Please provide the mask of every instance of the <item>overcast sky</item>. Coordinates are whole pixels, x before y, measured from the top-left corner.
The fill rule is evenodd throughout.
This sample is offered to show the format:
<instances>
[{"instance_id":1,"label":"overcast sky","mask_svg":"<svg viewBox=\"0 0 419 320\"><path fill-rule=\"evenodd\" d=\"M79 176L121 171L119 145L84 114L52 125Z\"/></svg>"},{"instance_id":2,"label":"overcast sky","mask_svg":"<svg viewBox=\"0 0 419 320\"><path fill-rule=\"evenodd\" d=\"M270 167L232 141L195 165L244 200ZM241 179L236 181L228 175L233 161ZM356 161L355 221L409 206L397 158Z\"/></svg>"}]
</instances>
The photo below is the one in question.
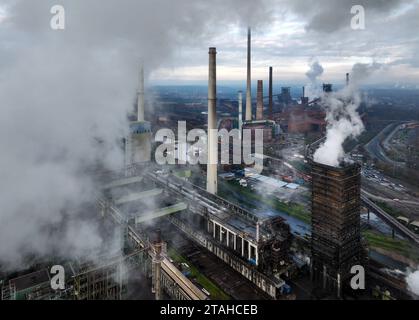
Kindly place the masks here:
<instances>
[{"instance_id":1,"label":"overcast sky","mask_svg":"<svg viewBox=\"0 0 419 320\"><path fill-rule=\"evenodd\" d=\"M387 64L386 68L371 78L370 83L404 83L419 84L419 45L419 1L330 1L324 0L309 4L313 1L278 1L283 5L275 5L276 1L272 1L273 18L271 23L255 28L252 35L253 55L253 79L266 79L268 75L268 66L273 65L275 80L304 83L309 60L318 59L325 69L323 77L324 81L343 82L345 73L350 71L353 64L377 62ZM179 48L176 59L156 71L152 77L157 81L163 79L171 80L175 78L182 79L205 80L207 66L204 54L207 45L215 45L218 50L218 76L220 80L244 80L246 72L246 28L234 26L229 26L221 33L210 39L192 47L186 46ZM350 23L352 16L350 12L351 3L364 3L366 23L366 30L351 30Z\"/></svg>"},{"instance_id":2,"label":"overcast sky","mask_svg":"<svg viewBox=\"0 0 419 320\"><path fill-rule=\"evenodd\" d=\"M419 84L419 58L417 54L419 46L419 0L377 0L340 1L332 0L307 1L299 0L217 1L196 1L180 0L174 1L88 0L76 5L67 0L57 1L18 1L26 4L7 10L7 6L17 1L1 0L4 4L0 8L0 20L7 30L0 33L1 45L4 53L5 46L14 46L29 49L28 43L36 44L38 38L54 31L48 30L49 7L59 2L65 6L67 23L65 32L72 37L80 36L105 49L103 55L109 54L109 48L130 50L127 55L141 55L136 49L145 43L154 60L149 66L152 83L169 83L203 81L207 80L207 48L216 45L218 53L218 80L244 80L246 72L246 25L253 25L253 79L266 79L268 66L273 65L275 80L296 83L304 82L310 59L317 59L324 67L323 81L342 82L345 74L356 63L376 62L388 64L386 68L370 79L370 83L402 83ZM365 7L365 30L352 30L350 26L352 16L350 9L356 3ZM159 48L166 53L155 53ZM82 46L91 45L85 41Z\"/></svg>"}]
</instances>

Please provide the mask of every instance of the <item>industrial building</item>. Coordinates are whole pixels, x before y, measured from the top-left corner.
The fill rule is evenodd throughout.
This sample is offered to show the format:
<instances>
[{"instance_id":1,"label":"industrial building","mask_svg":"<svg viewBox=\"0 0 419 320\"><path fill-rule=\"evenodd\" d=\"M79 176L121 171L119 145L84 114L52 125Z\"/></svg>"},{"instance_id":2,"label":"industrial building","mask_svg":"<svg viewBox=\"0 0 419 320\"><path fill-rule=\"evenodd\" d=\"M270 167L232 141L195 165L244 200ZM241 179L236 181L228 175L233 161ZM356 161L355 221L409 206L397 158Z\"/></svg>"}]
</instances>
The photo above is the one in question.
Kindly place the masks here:
<instances>
[{"instance_id":1,"label":"industrial building","mask_svg":"<svg viewBox=\"0 0 419 320\"><path fill-rule=\"evenodd\" d=\"M191 239L198 244L217 256L221 262L237 271L272 298L278 298L285 282L280 276L287 274L290 264L289 250L292 237L289 227L281 217L257 216L246 210L200 188L172 175L164 176L160 174L151 173L147 176L161 187L166 187L167 192L172 196L182 197L187 204L186 208L167 217L169 221ZM272 255L272 249L277 253Z\"/></svg>"},{"instance_id":2,"label":"industrial building","mask_svg":"<svg viewBox=\"0 0 419 320\"><path fill-rule=\"evenodd\" d=\"M312 237L311 242L312 254L311 269L312 279L324 290L328 290L335 293L337 297L341 297L342 290L348 286L348 281L352 275L350 271L353 266L358 265L364 266L363 252L361 244L360 223L360 210L361 206L360 189L361 178L359 164L343 162L340 167L333 167L311 161L312 173Z\"/></svg>"},{"instance_id":3,"label":"industrial building","mask_svg":"<svg viewBox=\"0 0 419 320\"><path fill-rule=\"evenodd\" d=\"M127 295L128 275L131 270L141 265L140 260L140 256L144 253L134 250L124 253L116 252L107 252L100 255L79 258L61 262L64 268L65 280L65 288L56 290L52 289L51 284L53 274L50 273L51 265L44 266L39 270L23 274L11 279L7 279L1 289L1 296L2 300L110 300L121 300Z\"/></svg>"},{"instance_id":4,"label":"industrial building","mask_svg":"<svg viewBox=\"0 0 419 320\"><path fill-rule=\"evenodd\" d=\"M139 75L139 85L137 95L137 117L136 121L132 121L129 126L129 135L124 139L125 159L125 166L128 167L133 164L148 163L151 159L151 123L145 120L144 82L144 70L141 64Z\"/></svg>"},{"instance_id":5,"label":"industrial building","mask_svg":"<svg viewBox=\"0 0 419 320\"><path fill-rule=\"evenodd\" d=\"M317 105L300 104L302 105L293 105L285 107L282 112L275 114L274 118L279 124L284 131L288 133L307 133L314 132L320 134L324 132L326 128L325 113L323 109Z\"/></svg>"}]
</instances>

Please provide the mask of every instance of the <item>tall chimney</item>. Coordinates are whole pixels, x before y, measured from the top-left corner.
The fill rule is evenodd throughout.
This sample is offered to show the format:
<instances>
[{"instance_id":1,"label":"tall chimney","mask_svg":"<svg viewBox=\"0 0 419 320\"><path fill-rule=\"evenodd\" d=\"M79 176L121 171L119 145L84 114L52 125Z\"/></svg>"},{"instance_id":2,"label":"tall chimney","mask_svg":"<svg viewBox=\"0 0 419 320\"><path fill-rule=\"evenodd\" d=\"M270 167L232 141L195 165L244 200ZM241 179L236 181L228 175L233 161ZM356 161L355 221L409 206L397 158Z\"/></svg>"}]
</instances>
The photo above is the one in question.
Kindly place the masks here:
<instances>
[{"instance_id":1,"label":"tall chimney","mask_svg":"<svg viewBox=\"0 0 419 320\"><path fill-rule=\"evenodd\" d=\"M272 76L272 72L273 70L271 65L269 68L269 119L272 120L273 118L273 89Z\"/></svg>"},{"instance_id":2,"label":"tall chimney","mask_svg":"<svg viewBox=\"0 0 419 320\"><path fill-rule=\"evenodd\" d=\"M303 105L307 105L309 101L309 98L307 97L305 97L305 86L302 87L302 91L301 104Z\"/></svg>"},{"instance_id":3,"label":"tall chimney","mask_svg":"<svg viewBox=\"0 0 419 320\"><path fill-rule=\"evenodd\" d=\"M263 80L258 80L257 83L257 103L256 116L256 120L263 120Z\"/></svg>"},{"instance_id":4,"label":"tall chimney","mask_svg":"<svg viewBox=\"0 0 419 320\"><path fill-rule=\"evenodd\" d=\"M207 191L213 194L217 194L217 172L218 150L218 145L217 143L218 137L216 125L216 48L212 47L209 50L209 71L208 94L208 146L207 177Z\"/></svg>"},{"instance_id":5,"label":"tall chimney","mask_svg":"<svg viewBox=\"0 0 419 320\"><path fill-rule=\"evenodd\" d=\"M350 85L349 84L349 73L346 73L346 86Z\"/></svg>"},{"instance_id":6,"label":"tall chimney","mask_svg":"<svg viewBox=\"0 0 419 320\"><path fill-rule=\"evenodd\" d=\"M252 119L252 111L251 90L251 30L249 26L248 30L248 34L247 53L247 78L246 99L246 113L245 117L246 121L251 121Z\"/></svg>"},{"instance_id":7,"label":"tall chimney","mask_svg":"<svg viewBox=\"0 0 419 320\"><path fill-rule=\"evenodd\" d=\"M141 63L140 67L139 78L139 86L137 96L137 121L144 121L144 71L142 63Z\"/></svg>"},{"instance_id":8,"label":"tall chimney","mask_svg":"<svg viewBox=\"0 0 419 320\"><path fill-rule=\"evenodd\" d=\"M242 91L238 91L238 128L240 137L241 139L242 133Z\"/></svg>"}]
</instances>

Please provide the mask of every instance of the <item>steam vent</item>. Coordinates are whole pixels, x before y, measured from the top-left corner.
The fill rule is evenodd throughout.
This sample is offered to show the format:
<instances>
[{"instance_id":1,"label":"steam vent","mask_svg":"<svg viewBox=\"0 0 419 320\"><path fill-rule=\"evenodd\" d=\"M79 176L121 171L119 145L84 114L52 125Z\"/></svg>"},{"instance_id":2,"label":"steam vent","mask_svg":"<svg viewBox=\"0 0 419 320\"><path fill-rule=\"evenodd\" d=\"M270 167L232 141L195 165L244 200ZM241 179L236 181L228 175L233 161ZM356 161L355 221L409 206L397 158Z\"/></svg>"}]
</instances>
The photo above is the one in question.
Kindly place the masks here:
<instances>
[{"instance_id":1,"label":"steam vent","mask_svg":"<svg viewBox=\"0 0 419 320\"><path fill-rule=\"evenodd\" d=\"M339 167L333 167L311 161L312 173L312 263L311 268L313 281L316 283L316 287L328 292L334 292L339 298L343 289L347 286L352 275L350 271L352 266L361 264L360 207L360 184L361 180L359 164L343 164Z\"/></svg>"}]
</instances>

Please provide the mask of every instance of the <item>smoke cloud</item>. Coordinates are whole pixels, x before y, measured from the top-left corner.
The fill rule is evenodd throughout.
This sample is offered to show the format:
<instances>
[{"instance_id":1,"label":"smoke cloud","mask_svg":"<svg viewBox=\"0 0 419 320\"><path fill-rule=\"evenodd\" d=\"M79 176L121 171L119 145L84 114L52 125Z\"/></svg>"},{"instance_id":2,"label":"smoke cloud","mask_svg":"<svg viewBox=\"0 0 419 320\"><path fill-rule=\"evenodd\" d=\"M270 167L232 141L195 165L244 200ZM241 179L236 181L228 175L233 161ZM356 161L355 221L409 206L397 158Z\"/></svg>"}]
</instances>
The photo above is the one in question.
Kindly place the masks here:
<instances>
[{"instance_id":1,"label":"smoke cloud","mask_svg":"<svg viewBox=\"0 0 419 320\"><path fill-rule=\"evenodd\" d=\"M352 76L350 84L342 89L336 92L325 93L323 92L319 95L321 99L321 104L326 112L327 129L325 142L318 148L314 154L314 161L324 164L336 167L344 160L345 154L343 144L348 138L356 138L363 132L364 126L361 118L357 110L362 101L359 90L359 85L369 76L375 71L383 66L376 63L371 64L355 64L352 69Z\"/></svg>"},{"instance_id":2,"label":"smoke cloud","mask_svg":"<svg viewBox=\"0 0 419 320\"><path fill-rule=\"evenodd\" d=\"M211 47L211 37L228 24L257 26L259 20L269 24L270 17L269 6L262 0L245 4L241 1L186 1L82 0L60 1L65 8L66 20L65 30L53 31L50 27L50 9L57 1L45 0L2 0L0 6L4 10L0 24L0 146L2 155L0 159L0 264L2 268L16 269L25 267L26 256L47 256L54 254L69 257L83 254L103 243L96 224L89 219L85 203L93 199L92 194L97 188L86 169L97 163L108 169L120 168L123 163L123 156L119 141L127 132L126 114L131 111L138 79L137 75L140 58L145 62L146 77L174 54L179 46L202 42Z\"/></svg>"},{"instance_id":3,"label":"smoke cloud","mask_svg":"<svg viewBox=\"0 0 419 320\"><path fill-rule=\"evenodd\" d=\"M324 70L320 63L316 60L311 63L310 68L306 73L306 75L312 83L315 82L316 82L316 78L323 74Z\"/></svg>"},{"instance_id":4,"label":"smoke cloud","mask_svg":"<svg viewBox=\"0 0 419 320\"><path fill-rule=\"evenodd\" d=\"M417 295L419 295L419 270L417 270L417 271L409 273L406 278L406 282L408 286L408 289L413 293Z\"/></svg>"},{"instance_id":5,"label":"smoke cloud","mask_svg":"<svg viewBox=\"0 0 419 320\"><path fill-rule=\"evenodd\" d=\"M414 4L416 0L396 0L392 1L382 0L376 0L372 1L368 0L348 0L343 4L333 0L320 0L307 11L307 2L303 0L292 0L289 4L293 11L302 16L306 17L308 21L305 27L308 31L318 32L323 34L336 32L339 30L350 28L350 23L351 15L347 15L353 5L360 5L364 7L368 13L369 21L382 15L388 15L391 11L406 5Z\"/></svg>"},{"instance_id":6,"label":"smoke cloud","mask_svg":"<svg viewBox=\"0 0 419 320\"><path fill-rule=\"evenodd\" d=\"M309 79L309 83L305 86L305 93L307 97L311 100L318 96L321 91L319 84L317 79L323 74L324 70L324 69L321 64L316 60L314 60L310 63L309 68L310 68L306 73L307 78Z\"/></svg>"}]
</instances>

